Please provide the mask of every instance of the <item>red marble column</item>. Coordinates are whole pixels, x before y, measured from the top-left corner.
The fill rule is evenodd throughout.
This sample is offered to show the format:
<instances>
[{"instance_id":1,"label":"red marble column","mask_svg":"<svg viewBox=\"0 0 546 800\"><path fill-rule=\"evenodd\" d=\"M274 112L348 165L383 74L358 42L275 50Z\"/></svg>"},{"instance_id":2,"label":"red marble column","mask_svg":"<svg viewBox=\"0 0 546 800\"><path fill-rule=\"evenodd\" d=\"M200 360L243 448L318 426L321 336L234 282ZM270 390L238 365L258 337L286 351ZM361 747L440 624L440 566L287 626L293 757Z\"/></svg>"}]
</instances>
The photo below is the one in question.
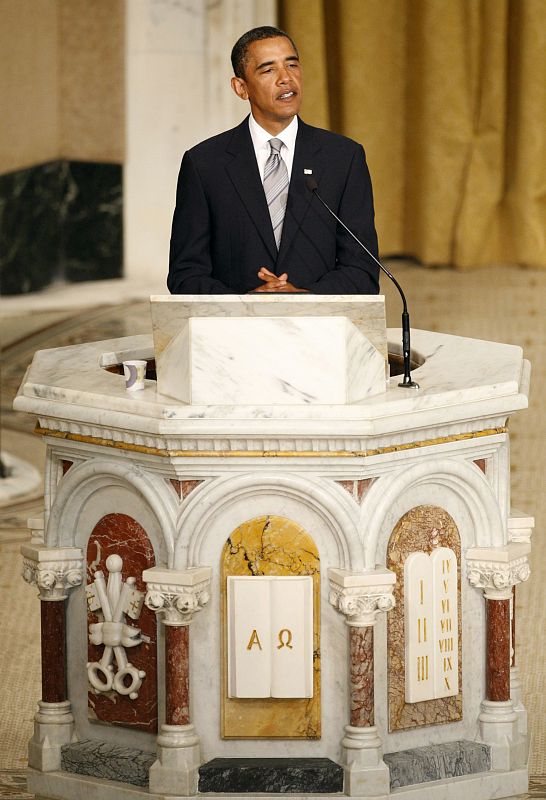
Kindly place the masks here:
<instances>
[{"instance_id":1,"label":"red marble column","mask_svg":"<svg viewBox=\"0 0 546 800\"><path fill-rule=\"evenodd\" d=\"M65 600L41 600L41 651L42 673L42 701L48 703L55 703L67 701L65 616Z\"/></svg>"},{"instance_id":2,"label":"red marble column","mask_svg":"<svg viewBox=\"0 0 546 800\"><path fill-rule=\"evenodd\" d=\"M362 627L350 627L350 699L351 703L350 720L350 725L356 727L369 727L374 725L374 636L373 625Z\"/></svg>"},{"instance_id":3,"label":"red marble column","mask_svg":"<svg viewBox=\"0 0 546 800\"><path fill-rule=\"evenodd\" d=\"M189 706L189 625L180 626L166 625L165 630L166 642L165 646L166 660L165 672L166 680L166 725L186 725L190 723Z\"/></svg>"},{"instance_id":4,"label":"red marble column","mask_svg":"<svg viewBox=\"0 0 546 800\"><path fill-rule=\"evenodd\" d=\"M488 700L504 702L510 700L510 599L500 600L486 599L487 628L487 651L486 696Z\"/></svg>"}]
</instances>

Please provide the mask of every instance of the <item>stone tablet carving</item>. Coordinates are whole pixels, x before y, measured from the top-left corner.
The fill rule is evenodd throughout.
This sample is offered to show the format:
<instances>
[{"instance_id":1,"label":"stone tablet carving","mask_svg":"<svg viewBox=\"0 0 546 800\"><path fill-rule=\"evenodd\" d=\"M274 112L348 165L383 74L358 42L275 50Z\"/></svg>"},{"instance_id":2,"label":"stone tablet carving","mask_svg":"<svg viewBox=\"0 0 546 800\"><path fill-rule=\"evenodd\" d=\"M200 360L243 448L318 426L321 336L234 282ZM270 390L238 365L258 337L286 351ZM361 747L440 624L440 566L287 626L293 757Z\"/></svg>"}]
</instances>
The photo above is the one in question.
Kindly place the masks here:
<instances>
[{"instance_id":1,"label":"stone tablet carving","mask_svg":"<svg viewBox=\"0 0 546 800\"><path fill-rule=\"evenodd\" d=\"M458 691L458 634L457 561L455 551L445 547L438 547L429 554L422 552L414 552L407 557L404 566L405 646L405 662L406 670L405 701L410 703L456 695Z\"/></svg>"},{"instance_id":2,"label":"stone tablet carving","mask_svg":"<svg viewBox=\"0 0 546 800\"><path fill-rule=\"evenodd\" d=\"M387 552L387 567L397 575L394 593L396 604L387 619L389 731L405 730L424 725L452 722L462 719L462 634L453 639L453 651L441 652L439 642L449 636L437 636L436 649L415 653L426 660L420 662L421 676L426 675L428 653L428 690L422 699L408 701L406 691L412 679L407 676L407 646L406 575L405 564L412 554L420 553L428 559L436 551L450 550L455 556L450 568L448 589L457 596L457 608L453 611L453 595L436 594L439 607L437 616L440 633L449 626L461 632L461 546L459 533L455 522L443 508L431 505L420 505L411 509L398 520L390 537ZM436 674L443 683L446 676L452 687L457 686L458 692L450 694L435 694L434 679ZM427 644L434 631L434 623L429 615L427 619ZM420 603L420 584L418 579L415 586L417 609ZM436 652L440 657L439 672L435 672L433 661ZM450 615L442 614L442 608L447 611L445 599L450 599ZM431 592L429 609L432 615L433 599ZM424 621L421 625L421 639L424 639ZM441 582L442 560L440 556L439 566ZM419 630L415 629L415 636L418 644ZM427 604L425 584L423 599ZM452 658L451 663L442 660Z\"/></svg>"},{"instance_id":3,"label":"stone tablet carving","mask_svg":"<svg viewBox=\"0 0 546 800\"><path fill-rule=\"evenodd\" d=\"M227 580L228 642L228 697L311 698L313 693L313 582L311 576L263 576L259 577L229 576Z\"/></svg>"}]
</instances>

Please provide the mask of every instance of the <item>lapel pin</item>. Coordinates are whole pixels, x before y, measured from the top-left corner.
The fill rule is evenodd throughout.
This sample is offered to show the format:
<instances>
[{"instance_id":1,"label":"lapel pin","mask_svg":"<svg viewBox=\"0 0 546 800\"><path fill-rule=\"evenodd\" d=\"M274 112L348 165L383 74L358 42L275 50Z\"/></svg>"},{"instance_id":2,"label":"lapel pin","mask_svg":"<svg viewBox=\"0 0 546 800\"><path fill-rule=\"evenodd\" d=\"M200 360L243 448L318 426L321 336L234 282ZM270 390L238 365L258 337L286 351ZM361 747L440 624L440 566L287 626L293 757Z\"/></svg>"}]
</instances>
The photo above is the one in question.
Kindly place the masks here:
<instances>
[{"instance_id":1,"label":"lapel pin","mask_svg":"<svg viewBox=\"0 0 546 800\"><path fill-rule=\"evenodd\" d=\"M305 175L311 175L313 174L313 170L311 169L304 168L303 172L304 172Z\"/></svg>"}]
</instances>

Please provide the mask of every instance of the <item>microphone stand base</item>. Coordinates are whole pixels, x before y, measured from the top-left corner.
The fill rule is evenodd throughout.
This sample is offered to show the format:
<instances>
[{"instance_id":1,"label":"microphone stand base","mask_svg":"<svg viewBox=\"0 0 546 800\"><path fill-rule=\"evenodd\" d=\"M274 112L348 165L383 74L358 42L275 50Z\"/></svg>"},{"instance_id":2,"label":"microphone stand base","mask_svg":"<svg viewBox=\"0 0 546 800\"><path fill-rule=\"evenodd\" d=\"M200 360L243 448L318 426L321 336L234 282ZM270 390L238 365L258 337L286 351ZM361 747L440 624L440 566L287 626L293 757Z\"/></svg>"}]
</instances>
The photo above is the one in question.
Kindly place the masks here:
<instances>
[{"instance_id":1,"label":"microphone stand base","mask_svg":"<svg viewBox=\"0 0 546 800\"><path fill-rule=\"evenodd\" d=\"M402 388L404 388L419 389L420 387L418 383L411 380L411 379L409 380L403 380L405 381L399 383L398 386Z\"/></svg>"}]
</instances>

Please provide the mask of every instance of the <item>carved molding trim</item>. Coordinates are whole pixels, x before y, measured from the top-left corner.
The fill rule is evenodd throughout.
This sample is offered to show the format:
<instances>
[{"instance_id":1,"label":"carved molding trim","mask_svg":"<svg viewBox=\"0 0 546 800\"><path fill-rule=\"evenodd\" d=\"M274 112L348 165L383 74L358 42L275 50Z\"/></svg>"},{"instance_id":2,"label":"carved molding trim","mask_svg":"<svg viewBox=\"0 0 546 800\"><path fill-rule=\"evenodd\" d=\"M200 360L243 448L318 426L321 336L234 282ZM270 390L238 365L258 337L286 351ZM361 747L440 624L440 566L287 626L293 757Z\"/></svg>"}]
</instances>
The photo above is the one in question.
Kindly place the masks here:
<instances>
[{"instance_id":1,"label":"carved molding trim","mask_svg":"<svg viewBox=\"0 0 546 800\"><path fill-rule=\"evenodd\" d=\"M21 551L23 558L23 579L31 585L38 586L40 600L47 601L60 601L67 598L69 590L81 585L83 581L83 554L80 548L48 548L44 546L23 545Z\"/></svg>"},{"instance_id":2,"label":"carved molding trim","mask_svg":"<svg viewBox=\"0 0 546 800\"><path fill-rule=\"evenodd\" d=\"M148 608L161 615L165 625L174 626L190 625L195 613L201 610L210 601L210 586L212 574L212 569L207 567L193 568L184 571L167 569L155 567L143 572L143 578L146 582L147 588L145 603Z\"/></svg>"},{"instance_id":3,"label":"carved molding trim","mask_svg":"<svg viewBox=\"0 0 546 800\"><path fill-rule=\"evenodd\" d=\"M393 593L396 577L393 571L385 569L377 570L369 573L355 574L344 570L330 569L328 573L330 586L329 601L334 608L345 616L348 625L360 627L374 625L379 614L391 610L396 605Z\"/></svg>"},{"instance_id":4,"label":"carved molding trim","mask_svg":"<svg viewBox=\"0 0 546 800\"><path fill-rule=\"evenodd\" d=\"M170 437L168 443L163 437L150 435L145 438L142 433L135 434L125 431L123 441L110 438L111 430L79 422L76 430L70 430L75 426L68 421L47 420L48 425L59 424L59 428L44 427L42 419L37 424L34 431L39 435L141 453L171 458L179 457L206 458L262 458L267 457L304 458L320 456L326 458L344 458L367 457L411 449L507 433L507 427L501 424L482 430L471 430L471 423L468 431L427 438L413 442L398 442L383 446L370 448L368 438L344 438L342 449L338 449L340 438L335 437L336 449L319 449L320 445L313 437L293 437L283 449L270 449L266 446L270 439L243 439L239 435L232 441L227 439L225 451L210 449L210 438L197 439L199 449L193 449L183 437ZM142 443L143 437L147 443Z\"/></svg>"},{"instance_id":5,"label":"carved molding trim","mask_svg":"<svg viewBox=\"0 0 546 800\"><path fill-rule=\"evenodd\" d=\"M511 598L513 587L529 578L531 572L528 557L530 545L523 543L511 543L497 552L493 550L487 551L476 548L467 552L467 576L470 584L476 588L484 589L484 595L487 599L502 600Z\"/></svg>"}]
</instances>

